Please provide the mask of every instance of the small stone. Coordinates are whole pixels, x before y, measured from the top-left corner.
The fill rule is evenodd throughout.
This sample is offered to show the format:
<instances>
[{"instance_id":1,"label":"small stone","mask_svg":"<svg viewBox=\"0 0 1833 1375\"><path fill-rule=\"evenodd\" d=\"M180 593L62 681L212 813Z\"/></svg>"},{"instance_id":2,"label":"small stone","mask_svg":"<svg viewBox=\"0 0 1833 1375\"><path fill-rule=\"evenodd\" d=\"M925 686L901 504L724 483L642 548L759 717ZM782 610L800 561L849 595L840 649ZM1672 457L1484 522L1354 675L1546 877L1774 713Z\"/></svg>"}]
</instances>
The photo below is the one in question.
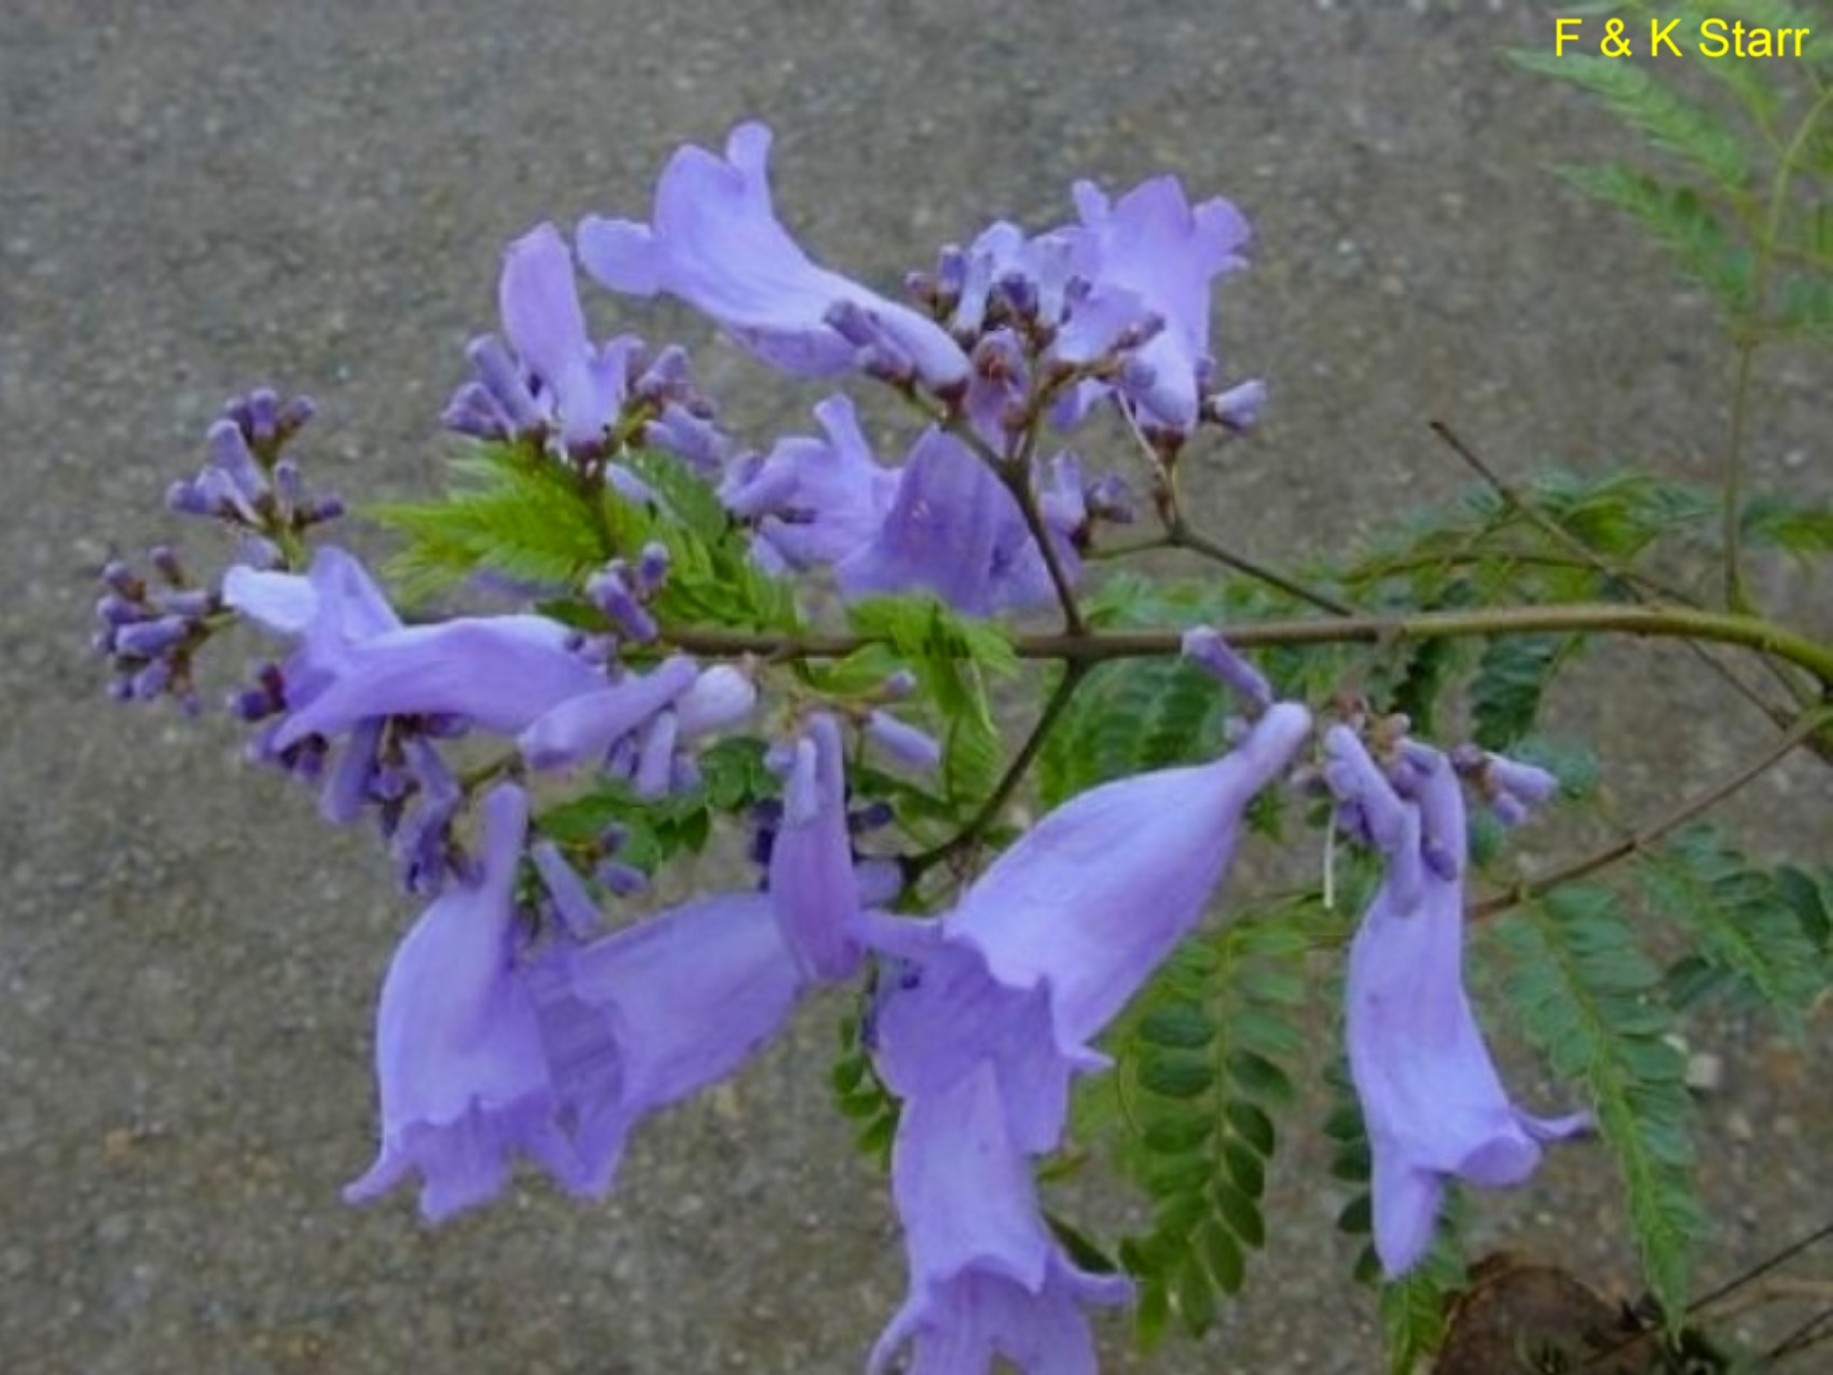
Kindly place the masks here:
<instances>
[{"instance_id":1,"label":"small stone","mask_svg":"<svg viewBox=\"0 0 1833 1375\"><path fill-rule=\"evenodd\" d=\"M1721 1057L1709 1052L1699 1052L1690 1056L1687 1061L1685 1073L1685 1082L1688 1088L1701 1093L1716 1093L1724 1084L1724 1069Z\"/></svg>"}]
</instances>

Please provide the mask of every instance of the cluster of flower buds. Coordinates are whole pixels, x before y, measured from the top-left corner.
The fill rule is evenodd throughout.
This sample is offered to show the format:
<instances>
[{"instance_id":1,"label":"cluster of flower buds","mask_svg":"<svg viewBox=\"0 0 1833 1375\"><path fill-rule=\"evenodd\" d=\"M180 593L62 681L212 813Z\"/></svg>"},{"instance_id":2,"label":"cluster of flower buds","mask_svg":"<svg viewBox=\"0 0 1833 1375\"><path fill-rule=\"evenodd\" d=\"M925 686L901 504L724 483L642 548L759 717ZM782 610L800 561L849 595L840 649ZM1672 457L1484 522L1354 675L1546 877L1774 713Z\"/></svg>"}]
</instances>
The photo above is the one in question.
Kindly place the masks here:
<instances>
[{"instance_id":1,"label":"cluster of flower buds","mask_svg":"<svg viewBox=\"0 0 1833 1375\"><path fill-rule=\"evenodd\" d=\"M93 639L95 649L109 658L113 673L108 692L118 700L150 701L169 695L188 713L195 714L200 703L192 677L192 656L212 632L212 620L223 608L217 592L192 584L174 550L160 545L148 555L160 585L151 584L120 560L112 560L102 569L103 594L95 606L101 627Z\"/></svg>"},{"instance_id":2,"label":"cluster of flower buds","mask_svg":"<svg viewBox=\"0 0 1833 1375\"><path fill-rule=\"evenodd\" d=\"M167 506L175 512L223 521L245 533L239 560L261 568L281 566L287 545L311 527L339 518L346 508L334 494L315 498L307 489L298 465L282 452L315 413L311 399L302 396L283 401L273 389L259 388L242 397L232 398L207 433L208 462L195 478L178 480L168 489Z\"/></svg>"},{"instance_id":3,"label":"cluster of flower buds","mask_svg":"<svg viewBox=\"0 0 1833 1375\"><path fill-rule=\"evenodd\" d=\"M1560 781L1554 774L1538 766L1484 750L1473 744L1466 744L1452 751L1450 759L1457 772L1477 789L1495 819L1504 826L1512 828L1526 821L1533 810L1552 799L1559 791Z\"/></svg>"},{"instance_id":4,"label":"cluster of flower buds","mask_svg":"<svg viewBox=\"0 0 1833 1375\"><path fill-rule=\"evenodd\" d=\"M599 609L613 628L613 634L638 644L650 643L658 636L658 625L646 606L666 581L670 554L660 542L652 542L644 548L634 566L621 559L615 559L588 580L585 590L587 598Z\"/></svg>"},{"instance_id":5,"label":"cluster of flower buds","mask_svg":"<svg viewBox=\"0 0 1833 1375\"><path fill-rule=\"evenodd\" d=\"M571 254L555 227L544 224L510 245L500 286L501 315L507 340L488 334L473 341L466 352L476 376L456 390L442 415L446 428L475 439L500 443L528 438L545 447L551 442L574 461L593 461L631 445L670 453L704 476L716 472L731 445L716 424L716 408L694 385L686 351L671 345L652 355L635 335L621 335L599 346L591 342L578 299Z\"/></svg>"}]
</instances>

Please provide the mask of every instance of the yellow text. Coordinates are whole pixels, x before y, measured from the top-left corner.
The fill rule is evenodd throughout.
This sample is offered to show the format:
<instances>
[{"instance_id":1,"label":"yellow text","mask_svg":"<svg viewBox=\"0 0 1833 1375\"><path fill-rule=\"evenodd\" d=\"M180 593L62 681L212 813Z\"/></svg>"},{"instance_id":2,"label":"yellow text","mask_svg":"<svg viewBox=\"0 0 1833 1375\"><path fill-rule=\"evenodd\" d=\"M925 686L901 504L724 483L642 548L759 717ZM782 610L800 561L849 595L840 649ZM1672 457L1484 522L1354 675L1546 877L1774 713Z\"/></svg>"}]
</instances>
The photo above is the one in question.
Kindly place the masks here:
<instances>
[{"instance_id":1,"label":"yellow text","mask_svg":"<svg viewBox=\"0 0 1833 1375\"><path fill-rule=\"evenodd\" d=\"M1809 28L1770 28L1710 17L1700 24L1698 55L1709 58L1732 56L1741 58L1798 57L1803 56L1803 47L1811 32Z\"/></svg>"}]
</instances>

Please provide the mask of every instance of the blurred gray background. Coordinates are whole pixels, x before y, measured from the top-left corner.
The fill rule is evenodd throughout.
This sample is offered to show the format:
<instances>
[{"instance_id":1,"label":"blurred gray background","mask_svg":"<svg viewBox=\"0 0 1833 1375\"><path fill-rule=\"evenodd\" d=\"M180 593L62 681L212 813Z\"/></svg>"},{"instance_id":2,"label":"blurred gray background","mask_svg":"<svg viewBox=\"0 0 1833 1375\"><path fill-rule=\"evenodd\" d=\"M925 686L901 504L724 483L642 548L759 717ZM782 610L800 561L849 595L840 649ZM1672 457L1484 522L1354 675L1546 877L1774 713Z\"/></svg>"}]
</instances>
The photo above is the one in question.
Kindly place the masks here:
<instances>
[{"instance_id":1,"label":"blurred gray background","mask_svg":"<svg viewBox=\"0 0 1833 1375\"><path fill-rule=\"evenodd\" d=\"M902 1294L901 1255L885 1190L828 1108L823 1073L834 1003L809 1008L792 1037L731 1085L643 1130L608 1207L577 1209L532 1182L492 1209L430 1233L404 1195L364 1213L336 1200L373 1151L370 1005L394 936L409 916L367 839L326 832L305 795L241 766L227 727L107 706L84 645L99 560L167 536L161 492L199 462L201 430L225 396L267 379L322 403L302 454L314 479L357 500L430 491L442 448L435 421L471 335L492 326L499 248L532 222L594 210L642 216L665 154L756 115L776 127L778 204L819 258L885 286L998 214L1041 227L1069 215L1068 183L1088 174L1115 188L1172 168L1195 194L1233 196L1258 226L1255 267L1226 290L1219 341L1227 370L1268 376L1275 396L1265 431L1195 477L1203 524L1264 559L1287 563L1464 485L1424 424L1444 417L1511 474L1547 457L1586 472L1625 457L1704 477L1726 432L1727 352L1707 310L1628 229L1558 186L1546 165L1623 146L1580 101L1507 67L1499 49L1551 42L1550 8L1535 4L1262 0L794 0L674 4L9 0L0 11L0 405L3 409L0 798L0 1371L283 1375L406 1370L581 1375L852 1370ZM1707 1192L1720 1230L1702 1250L1701 1279L1718 1279L1820 1218L1833 1194L1825 1101L1808 1068L1832 1038L1824 1015L1800 1048L1732 1022L1705 1031L1727 1074L1703 1108ZM1375 1369L1370 1296L1345 1280L1353 1248L1330 1228L1345 1195L1321 1173L1325 1152L1301 1115L1274 1181L1277 1234L1244 1299L1206 1343L1137 1363L1117 1322L1103 1328L1110 1371L1361 1371ZM1623 644L1561 697L1569 724L1602 730L1616 801L1632 817L1730 767L1767 729L1677 650ZM1549 1249L1600 1286L1634 1282L1605 1159L1585 1146L1559 1152L1533 1188L1480 1211L1479 1239ZM1828 486L1826 359L1774 356L1761 383L1754 482ZM1799 762L1749 792L1738 812L1758 850L1826 848L1828 776ZM700 375L752 443L802 419L818 392L782 387L725 344L701 349ZM1829 589L1781 566L1762 569L1764 592L1826 634ZM682 318L597 297L595 321L660 334Z\"/></svg>"}]
</instances>

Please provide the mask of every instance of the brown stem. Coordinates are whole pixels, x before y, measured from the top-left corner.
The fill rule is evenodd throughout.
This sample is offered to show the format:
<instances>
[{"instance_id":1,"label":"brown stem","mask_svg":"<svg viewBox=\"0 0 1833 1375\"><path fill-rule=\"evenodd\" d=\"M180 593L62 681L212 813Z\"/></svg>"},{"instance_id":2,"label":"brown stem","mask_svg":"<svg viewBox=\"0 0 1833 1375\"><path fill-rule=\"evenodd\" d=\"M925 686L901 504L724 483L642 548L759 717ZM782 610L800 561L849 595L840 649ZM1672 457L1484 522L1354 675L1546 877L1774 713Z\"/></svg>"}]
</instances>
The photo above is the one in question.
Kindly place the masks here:
<instances>
[{"instance_id":1,"label":"brown stem","mask_svg":"<svg viewBox=\"0 0 1833 1375\"><path fill-rule=\"evenodd\" d=\"M1600 849L1549 874L1518 884L1507 892L1472 905L1467 910L1468 919L1474 921L1497 915L1541 896L1552 889L1586 877L1621 860L1645 851L1767 772L1833 718L1833 712L1823 710L1804 713L1761 756L1711 788L1685 801L1628 837Z\"/></svg>"},{"instance_id":2,"label":"brown stem","mask_svg":"<svg viewBox=\"0 0 1833 1375\"><path fill-rule=\"evenodd\" d=\"M1432 431L1499 496L1509 509L1516 512L1608 582L1620 583L1638 602L1649 603L1635 576L1605 558L1527 498L1454 433L1447 423L1435 419L1428 422ZM1791 713L1774 705L1732 669L1695 641L1687 641L1689 651L1725 682L1779 724L1791 720Z\"/></svg>"},{"instance_id":3,"label":"brown stem","mask_svg":"<svg viewBox=\"0 0 1833 1375\"><path fill-rule=\"evenodd\" d=\"M1681 607L1648 607L1603 603L1576 603L1380 616L1367 614L1326 619L1280 619L1230 625L1227 638L1235 648L1444 639L1516 634L1606 632L1662 638L1696 639L1735 645L1796 664L1815 677L1828 697L1833 697L1833 648L1763 618ZM1094 662L1131 657L1165 657L1181 653L1183 628L1016 636L1012 645L1018 658ZM717 629L670 629L666 641L683 651L729 656L745 653L801 658L842 658L878 640L870 636L823 634L797 636Z\"/></svg>"},{"instance_id":4,"label":"brown stem","mask_svg":"<svg viewBox=\"0 0 1833 1375\"><path fill-rule=\"evenodd\" d=\"M982 806L958 833L935 847L900 861L906 885L913 883L927 870L972 846L997 817L1013 794L1090 667L1086 662L1070 661L1029 734Z\"/></svg>"}]
</instances>

